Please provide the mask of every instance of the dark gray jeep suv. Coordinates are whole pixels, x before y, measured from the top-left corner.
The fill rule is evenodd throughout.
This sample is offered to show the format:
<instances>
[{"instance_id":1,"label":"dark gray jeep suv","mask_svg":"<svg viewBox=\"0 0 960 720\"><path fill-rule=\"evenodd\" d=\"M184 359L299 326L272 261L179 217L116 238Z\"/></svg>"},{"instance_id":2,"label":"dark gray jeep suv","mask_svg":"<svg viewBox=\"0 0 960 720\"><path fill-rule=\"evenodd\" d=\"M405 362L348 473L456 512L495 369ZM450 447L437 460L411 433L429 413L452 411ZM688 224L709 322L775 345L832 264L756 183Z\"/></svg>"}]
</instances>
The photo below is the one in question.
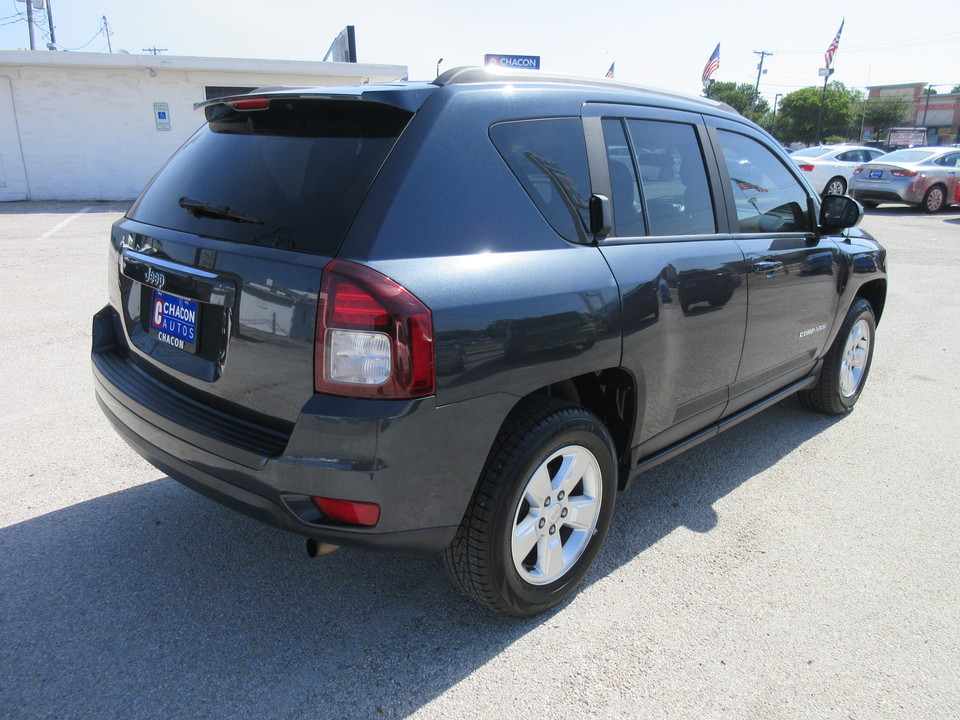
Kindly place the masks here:
<instances>
[{"instance_id":1,"label":"dark gray jeep suv","mask_svg":"<svg viewBox=\"0 0 960 720\"><path fill-rule=\"evenodd\" d=\"M306 536L313 555L341 546L442 553L451 576L467 595L501 613L523 617L545 610L569 594L592 565L610 525L615 497L638 474L796 392L813 409L836 415L852 409L864 387L886 293L885 250L856 226L862 211L849 197L819 198L772 138L722 104L611 82L461 68L428 83L267 90L202 103L207 122L166 164L111 232L109 304L94 317L92 357L99 403L125 440L170 477L256 518Z\"/></svg>"}]
</instances>

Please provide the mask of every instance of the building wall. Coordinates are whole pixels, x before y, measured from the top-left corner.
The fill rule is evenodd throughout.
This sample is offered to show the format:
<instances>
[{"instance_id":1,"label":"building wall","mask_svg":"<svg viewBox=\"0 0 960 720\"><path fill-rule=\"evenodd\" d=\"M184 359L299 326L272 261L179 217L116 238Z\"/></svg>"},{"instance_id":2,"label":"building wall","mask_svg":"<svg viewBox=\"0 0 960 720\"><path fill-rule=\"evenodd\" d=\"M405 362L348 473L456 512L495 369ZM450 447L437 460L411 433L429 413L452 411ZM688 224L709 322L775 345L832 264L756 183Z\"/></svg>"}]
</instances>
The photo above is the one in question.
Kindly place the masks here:
<instances>
[{"instance_id":1,"label":"building wall","mask_svg":"<svg viewBox=\"0 0 960 720\"><path fill-rule=\"evenodd\" d=\"M143 56L95 55L92 60L81 53L0 52L0 200L124 200L134 198L168 158L203 122L202 114L193 110L194 104L205 99L205 86L336 85L403 78L407 70L401 66L378 66L337 63L307 63ZM169 109L169 130L158 129L154 103L165 103ZM9 62L14 54L20 62Z\"/></svg>"},{"instance_id":2,"label":"building wall","mask_svg":"<svg viewBox=\"0 0 960 720\"><path fill-rule=\"evenodd\" d=\"M960 94L946 93L932 94L928 97L924 92L926 85L922 83L902 84L904 85L879 86L868 88L868 99L873 99L900 96L908 98L913 104L910 116L904 121L903 126L924 127L929 128L928 139L931 143L948 144L960 142Z\"/></svg>"}]
</instances>

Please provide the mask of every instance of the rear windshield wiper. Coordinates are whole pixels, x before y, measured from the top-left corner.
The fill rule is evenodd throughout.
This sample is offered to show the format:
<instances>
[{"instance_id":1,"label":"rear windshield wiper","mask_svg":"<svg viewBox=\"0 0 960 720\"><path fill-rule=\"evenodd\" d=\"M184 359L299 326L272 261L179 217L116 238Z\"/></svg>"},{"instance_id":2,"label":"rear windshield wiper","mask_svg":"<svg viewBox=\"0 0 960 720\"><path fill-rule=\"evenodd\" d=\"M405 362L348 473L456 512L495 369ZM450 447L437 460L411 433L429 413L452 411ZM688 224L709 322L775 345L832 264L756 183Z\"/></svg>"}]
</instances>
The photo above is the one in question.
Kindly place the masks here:
<instances>
[{"instance_id":1,"label":"rear windshield wiper","mask_svg":"<svg viewBox=\"0 0 960 720\"><path fill-rule=\"evenodd\" d=\"M185 197L181 197L178 202L179 205L190 213L197 217L207 217L224 219L236 222L256 224L264 225L263 221L251 216L243 214L233 210L228 207L219 207L197 200L192 199Z\"/></svg>"}]
</instances>

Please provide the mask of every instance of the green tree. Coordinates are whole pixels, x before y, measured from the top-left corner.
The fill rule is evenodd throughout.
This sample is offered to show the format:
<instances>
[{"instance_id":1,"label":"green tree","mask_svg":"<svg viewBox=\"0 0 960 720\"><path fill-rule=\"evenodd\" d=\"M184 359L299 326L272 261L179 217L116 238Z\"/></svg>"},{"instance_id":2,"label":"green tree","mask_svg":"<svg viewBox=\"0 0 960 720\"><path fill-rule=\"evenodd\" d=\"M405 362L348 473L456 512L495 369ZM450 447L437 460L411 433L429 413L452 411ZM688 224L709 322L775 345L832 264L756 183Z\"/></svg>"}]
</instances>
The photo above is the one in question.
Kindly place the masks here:
<instances>
[{"instance_id":1,"label":"green tree","mask_svg":"<svg viewBox=\"0 0 960 720\"><path fill-rule=\"evenodd\" d=\"M810 144L817 141L816 135L817 123L824 91L822 87L810 86L786 95L781 102L776 123L778 136L789 141L798 141ZM831 136L849 137L853 131L853 124L855 117L855 107L861 103L862 94L855 90L847 89L843 83L835 81L827 85L820 138Z\"/></svg>"},{"instance_id":2,"label":"green tree","mask_svg":"<svg viewBox=\"0 0 960 720\"><path fill-rule=\"evenodd\" d=\"M709 97L720 102L726 103L745 117L751 117L750 112L751 103L755 95L755 87L747 83L721 82L716 82L709 88ZM753 111L753 117L763 117L769 110L769 105L766 100L761 97L758 98Z\"/></svg>"},{"instance_id":3,"label":"green tree","mask_svg":"<svg viewBox=\"0 0 960 720\"><path fill-rule=\"evenodd\" d=\"M891 96L879 98L867 99L863 109L863 124L874 129L877 133L881 133L906 121L912 109L912 102L907 96Z\"/></svg>"},{"instance_id":4,"label":"green tree","mask_svg":"<svg viewBox=\"0 0 960 720\"><path fill-rule=\"evenodd\" d=\"M960 84L958 84L951 89L951 93L960 93Z\"/></svg>"}]
</instances>

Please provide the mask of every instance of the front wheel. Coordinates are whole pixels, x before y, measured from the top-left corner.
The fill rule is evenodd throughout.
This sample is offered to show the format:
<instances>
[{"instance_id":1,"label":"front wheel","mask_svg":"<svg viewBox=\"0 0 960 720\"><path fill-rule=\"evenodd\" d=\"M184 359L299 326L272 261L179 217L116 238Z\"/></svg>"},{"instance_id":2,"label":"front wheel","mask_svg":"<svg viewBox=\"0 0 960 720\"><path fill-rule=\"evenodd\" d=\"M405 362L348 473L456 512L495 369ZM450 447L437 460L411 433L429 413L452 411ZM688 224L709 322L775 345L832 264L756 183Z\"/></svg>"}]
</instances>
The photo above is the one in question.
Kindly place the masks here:
<instances>
[{"instance_id":1,"label":"front wheel","mask_svg":"<svg viewBox=\"0 0 960 720\"><path fill-rule=\"evenodd\" d=\"M935 185L929 189L924 196L921 206L922 212L930 214L940 212L946 204L946 192L944 187L940 185Z\"/></svg>"},{"instance_id":2,"label":"front wheel","mask_svg":"<svg viewBox=\"0 0 960 720\"><path fill-rule=\"evenodd\" d=\"M456 585L472 599L501 614L518 617L530 617L558 604L576 588L597 556L611 523L617 487L615 453L611 437L602 423L585 408L548 398L535 398L516 409L500 431L467 512L450 547L444 553L445 566Z\"/></svg>"},{"instance_id":3,"label":"front wheel","mask_svg":"<svg viewBox=\"0 0 960 720\"><path fill-rule=\"evenodd\" d=\"M809 408L827 415L841 415L852 409L862 393L870 368L872 360L876 322L872 307L866 299L859 298L853 304L847 314L839 332L825 358L817 383L812 388L799 392L800 401Z\"/></svg>"}]
</instances>

